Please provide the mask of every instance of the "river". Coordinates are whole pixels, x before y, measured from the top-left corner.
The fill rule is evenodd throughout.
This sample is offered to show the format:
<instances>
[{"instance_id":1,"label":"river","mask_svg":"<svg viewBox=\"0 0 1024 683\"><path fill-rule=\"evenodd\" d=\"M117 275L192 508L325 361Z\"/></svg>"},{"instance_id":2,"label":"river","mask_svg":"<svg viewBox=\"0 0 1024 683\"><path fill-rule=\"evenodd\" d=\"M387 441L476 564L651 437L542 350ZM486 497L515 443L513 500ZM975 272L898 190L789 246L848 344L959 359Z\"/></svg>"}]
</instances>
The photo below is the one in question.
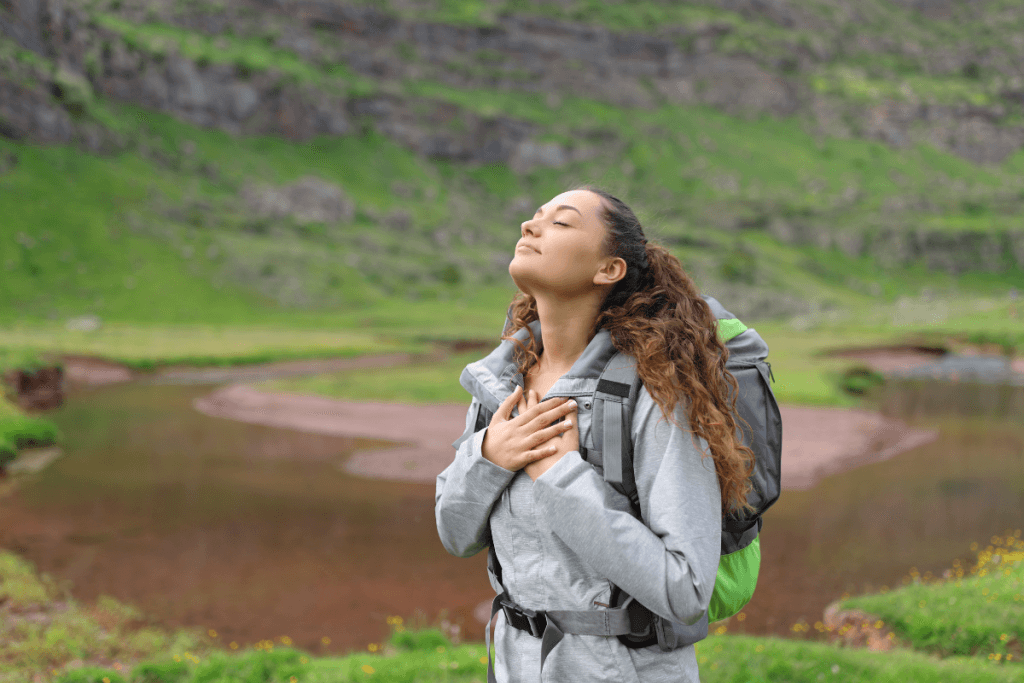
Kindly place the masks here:
<instances>
[{"instance_id":1,"label":"river","mask_svg":"<svg viewBox=\"0 0 1024 683\"><path fill-rule=\"evenodd\" d=\"M345 473L338 465L354 450L386 445L241 423L202 415L192 408L193 401L218 385L131 382L106 386L71 385L65 405L47 415L65 434L64 455L43 471L25 478L0 509L0 546L17 552L69 586L74 597L89 602L104 594L137 606L159 624L212 628L221 642L243 645L288 635L296 646L317 654L362 650L387 636L389 615L434 620L444 613L471 640L482 640L483 628L473 616L474 607L493 596L485 574L485 553L465 560L448 556L437 538L433 514L434 485L366 480ZM987 389L957 390L939 406L925 404L935 388L919 381L890 388L879 405L919 426L940 428L939 440L890 459L826 478L809 491L786 491L764 519L760 584L742 619L729 621L729 631L794 636L792 624L820 620L825 606L843 594L897 586L911 568L940 575L956 559L968 560L970 545L1024 527L1024 421L1003 402L978 399Z\"/></svg>"}]
</instances>

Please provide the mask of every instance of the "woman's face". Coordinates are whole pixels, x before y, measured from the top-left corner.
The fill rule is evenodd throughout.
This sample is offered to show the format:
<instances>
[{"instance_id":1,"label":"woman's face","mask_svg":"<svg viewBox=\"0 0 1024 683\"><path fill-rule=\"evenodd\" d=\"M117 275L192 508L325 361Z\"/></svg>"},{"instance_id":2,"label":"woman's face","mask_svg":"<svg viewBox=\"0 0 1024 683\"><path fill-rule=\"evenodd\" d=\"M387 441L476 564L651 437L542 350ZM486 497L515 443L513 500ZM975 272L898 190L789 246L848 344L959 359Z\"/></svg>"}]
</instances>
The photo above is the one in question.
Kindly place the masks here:
<instances>
[{"instance_id":1,"label":"woman's face","mask_svg":"<svg viewBox=\"0 0 1024 683\"><path fill-rule=\"evenodd\" d=\"M625 262L620 259L610 259L601 252L601 246L607 234L607 229L601 217L602 201L598 195L586 190L575 190L560 194L539 208L533 217L521 224L521 236L508 269L511 277L522 292L536 297L538 292L551 292L567 297L579 296L593 291L603 284L608 284L607 275L601 275L602 269L611 260L619 261L624 273Z\"/></svg>"}]
</instances>

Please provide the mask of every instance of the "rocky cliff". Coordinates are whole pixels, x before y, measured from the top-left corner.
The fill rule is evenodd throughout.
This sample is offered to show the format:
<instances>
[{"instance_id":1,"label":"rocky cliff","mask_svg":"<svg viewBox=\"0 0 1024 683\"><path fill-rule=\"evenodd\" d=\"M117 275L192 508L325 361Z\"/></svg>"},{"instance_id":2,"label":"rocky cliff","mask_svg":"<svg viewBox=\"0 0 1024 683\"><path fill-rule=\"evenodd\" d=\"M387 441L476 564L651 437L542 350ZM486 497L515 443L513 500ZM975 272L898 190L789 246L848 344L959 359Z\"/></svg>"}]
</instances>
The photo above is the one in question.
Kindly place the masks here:
<instances>
[{"instance_id":1,"label":"rocky cliff","mask_svg":"<svg viewBox=\"0 0 1024 683\"><path fill-rule=\"evenodd\" d=\"M463 160L559 164L572 160L572 148L538 145L536 127L497 113L485 119L454 104L408 95L399 85L411 81L433 81L462 89L484 87L547 94L553 101L573 94L627 107L651 107L664 103L712 105L734 115L798 116L819 134L865 136L899 147L922 141L980 163L998 162L1024 145L1021 54L980 49L971 55L969 43L928 47L882 39L858 29L855 7L830 23L792 3L720 1L722 7L786 29L761 52L745 51L727 40L738 32L732 22L704 20L642 33L537 16L511 14L494 17L490 25L462 26L404 18L364 5L349 6L326 0L241 0L209 7L202 3L110 3L103 12L71 0L6 0L0 14L0 31L21 46L60 66L40 88L15 81L19 69L8 54L0 108L8 136L29 135L44 140L70 140L75 105L54 108L47 95L84 99L90 92L171 112L200 125L247 133L273 133L300 140L320 133L342 135L353 131L353 120L364 121L426 155ZM997 96L953 101L930 95L924 84L866 102L827 90L829 70L866 54L915 60L933 81L957 85L960 76L983 68L997 75ZM298 78L271 65L257 73L228 57L230 42L242 39L258 40L310 65L311 78ZM145 42L131 26L169 25L198 36L221 37L225 62L188 58L187 38ZM947 16L954 2L903 2L938 17ZM363 77L363 93L353 92L352 79L330 77L339 67Z\"/></svg>"},{"instance_id":2,"label":"rocky cliff","mask_svg":"<svg viewBox=\"0 0 1024 683\"><path fill-rule=\"evenodd\" d=\"M49 142L76 142L93 151L113 150L125 142L87 112L97 97L163 110L199 126L220 128L236 134L272 134L299 141L318 135L351 135L374 129L426 157L470 163L502 163L520 172L537 167L559 167L628 145L621 133L597 123L569 120L552 127L528 116L468 104L458 95L478 89L539 95L553 111L567 98L582 98L619 107L649 109L665 105L709 105L736 117L767 116L800 120L817 138L856 137L878 140L896 149L922 143L981 164L997 164L1024 145L1024 49L1008 22L985 40L949 39L957 23L985 21L984 3L920 0L858 4L822 0L827 12L780 0L719 0L693 5L706 13L675 23L653 17L644 31L574 10L583 4L567 0L541 4L486 2L469 23L442 22L416 1L353 5L323 0L234 0L230 3L114 1L92 5L71 0L3 0L0 4L0 65L0 135ZM1024 267L1024 233L1013 227L989 232L934 230L902 226L835 232L826 222L774 210L762 202L757 216L717 217L720 229L764 229L783 242L839 249L852 256L871 254L890 266L915 261L954 273ZM885 25L884 7L922 18L901 30ZM898 63L907 78L884 72L889 63ZM638 9L667 5L635 2Z\"/></svg>"}]
</instances>

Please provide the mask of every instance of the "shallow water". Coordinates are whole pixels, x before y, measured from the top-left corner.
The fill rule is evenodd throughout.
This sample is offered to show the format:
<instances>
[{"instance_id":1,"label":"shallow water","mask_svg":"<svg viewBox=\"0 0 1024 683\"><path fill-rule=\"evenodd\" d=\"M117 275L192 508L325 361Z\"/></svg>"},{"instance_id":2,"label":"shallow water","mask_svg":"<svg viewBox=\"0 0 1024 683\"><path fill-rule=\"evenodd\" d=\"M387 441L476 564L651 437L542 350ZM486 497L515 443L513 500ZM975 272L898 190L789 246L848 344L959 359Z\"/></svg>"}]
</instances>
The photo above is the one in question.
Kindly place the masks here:
<instances>
[{"instance_id":1,"label":"shallow water","mask_svg":"<svg viewBox=\"0 0 1024 683\"><path fill-rule=\"evenodd\" d=\"M104 593L138 606L162 623L213 628L224 642L250 643L287 634L300 647L315 652L358 650L386 635L388 615L410 616L417 609L433 618L442 608L470 623L473 603L464 596L486 597L485 556L462 561L447 555L435 533L432 486L362 480L336 469L353 449L373 447L375 442L306 434L207 417L191 409L192 400L210 391L211 387L123 385L71 392L63 408L49 414L66 436L65 455L23 485L0 509L0 545L22 554L46 572L71 582L74 596L89 601Z\"/></svg>"},{"instance_id":2,"label":"shallow water","mask_svg":"<svg viewBox=\"0 0 1024 683\"><path fill-rule=\"evenodd\" d=\"M128 384L94 388L73 387L65 406L49 415L66 435L65 455L41 473L30 476L0 510L0 545L23 554L43 571L70 582L73 595L87 601L105 594L136 605L162 623L215 629L219 640L244 644L288 635L298 647L317 653L362 649L388 634L387 616L420 613L432 621L444 610L470 640L483 638L471 611L493 595L485 576L485 553L465 560L448 556L437 538L433 514L433 485L371 481L350 476L336 468L354 448L373 447L372 442L313 435L207 417L191 409L192 400L212 390L210 386ZM957 558L967 558L969 545L1024 526L1024 421L1019 418L927 417L936 407L921 408L935 391L915 385L885 400L888 412L926 413L914 422L942 429L938 441L886 461L829 477L809 491L786 491L764 519L760 584L743 621L730 620L729 631L789 635L798 619L813 625L827 604L844 593L897 586L912 566L938 575ZM963 412L988 405L966 390ZM453 441L463 428L453 424Z\"/></svg>"}]
</instances>

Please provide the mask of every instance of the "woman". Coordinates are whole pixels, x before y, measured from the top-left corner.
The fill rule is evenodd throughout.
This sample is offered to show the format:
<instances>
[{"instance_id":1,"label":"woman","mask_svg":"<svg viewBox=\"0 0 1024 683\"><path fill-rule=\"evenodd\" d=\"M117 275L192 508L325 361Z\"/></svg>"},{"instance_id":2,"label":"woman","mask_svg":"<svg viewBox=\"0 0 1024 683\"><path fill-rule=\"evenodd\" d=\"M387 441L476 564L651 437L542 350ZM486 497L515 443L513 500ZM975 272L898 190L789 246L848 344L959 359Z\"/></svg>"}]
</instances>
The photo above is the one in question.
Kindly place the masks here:
<instances>
[{"instance_id":1,"label":"woman","mask_svg":"<svg viewBox=\"0 0 1024 683\"><path fill-rule=\"evenodd\" d=\"M466 558L489 546L489 577L493 587L527 610L607 610L616 586L656 614L673 621L693 623L707 610L719 562L722 513L745 504L753 453L733 438L736 430L728 386L736 390L736 380L725 370L726 348L716 337L717 321L676 258L659 246L647 243L638 219L624 203L599 189L584 188L557 195L524 224L509 271L519 290L512 304L503 341L488 357L467 366L459 381L474 395L454 462L437 478L435 510L439 535L448 552ZM574 681L655 682L699 681L694 646L663 652L657 645L630 649L617 637L568 633L553 647L545 644L543 673L541 669L542 637L516 613L496 621L494 675L498 682ZM580 454L593 448L590 409L598 375L617 349L636 358L642 386L630 421L640 511L604 481L597 467ZM480 415L493 414L488 423L478 424Z\"/></svg>"}]
</instances>

